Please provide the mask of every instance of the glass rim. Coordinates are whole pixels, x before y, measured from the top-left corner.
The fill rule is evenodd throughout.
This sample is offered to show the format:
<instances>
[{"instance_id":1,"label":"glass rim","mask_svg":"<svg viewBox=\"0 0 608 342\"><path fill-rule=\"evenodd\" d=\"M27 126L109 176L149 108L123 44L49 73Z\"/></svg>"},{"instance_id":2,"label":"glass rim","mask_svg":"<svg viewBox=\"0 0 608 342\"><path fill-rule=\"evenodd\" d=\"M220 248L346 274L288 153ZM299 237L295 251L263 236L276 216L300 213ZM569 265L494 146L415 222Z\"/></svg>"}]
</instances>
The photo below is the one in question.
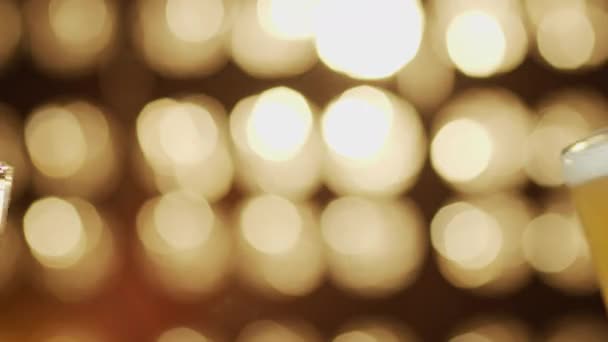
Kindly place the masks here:
<instances>
[{"instance_id":1,"label":"glass rim","mask_svg":"<svg viewBox=\"0 0 608 342\"><path fill-rule=\"evenodd\" d=\"M561 154L562 158L568 154L574 153L581 152L594 145L598 142L597 139L602 138L606 138L606 140L601 140L608 143L608 127L604 127L593 132L585 137L574 142L562 149Z\"/></svg>"},{"instance_id":2,"label":"glass rim","mask_svg":"<svg viewBox=\"0 0 608 342\"><path fill-rule=\"evenodd\" d=\"M8 164L4 162L0 161L0 180L3 180L12 181L13 177L13 167Z\"/></svg>"}]
</instances>

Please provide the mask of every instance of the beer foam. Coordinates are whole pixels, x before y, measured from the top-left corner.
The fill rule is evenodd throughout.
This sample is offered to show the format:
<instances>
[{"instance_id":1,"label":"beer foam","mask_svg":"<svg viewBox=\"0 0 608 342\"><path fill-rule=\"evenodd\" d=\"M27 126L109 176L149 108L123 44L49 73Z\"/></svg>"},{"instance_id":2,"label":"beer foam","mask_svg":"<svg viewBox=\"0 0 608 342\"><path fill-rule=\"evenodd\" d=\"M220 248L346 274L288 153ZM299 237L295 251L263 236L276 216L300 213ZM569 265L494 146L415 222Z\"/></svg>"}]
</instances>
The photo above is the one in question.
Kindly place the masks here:
<instances>
[{"instance_id":1,"label":"beer foam","mask_svg":"<svg viewBox=\"0 0 608 342\"><path fill-rule=\"evenodd\" d=\"M608 177L608 129L603 129L571 145L563 151L562 158L563 172L566 184L571 185L576 185L588 182L595 179L603 177Z\"/></svg>"}]
</instances>

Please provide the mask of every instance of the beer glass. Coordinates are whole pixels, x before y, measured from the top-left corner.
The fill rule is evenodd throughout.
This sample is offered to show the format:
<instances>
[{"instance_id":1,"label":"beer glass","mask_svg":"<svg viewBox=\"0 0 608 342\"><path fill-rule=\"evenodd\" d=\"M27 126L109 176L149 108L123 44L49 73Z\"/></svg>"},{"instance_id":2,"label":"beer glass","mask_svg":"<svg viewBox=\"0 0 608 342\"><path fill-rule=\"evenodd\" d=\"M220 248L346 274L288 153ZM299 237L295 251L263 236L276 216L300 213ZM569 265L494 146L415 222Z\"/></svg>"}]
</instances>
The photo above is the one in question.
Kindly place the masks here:
<instances>
[{"instance_id":1,"label":"beer glass","mask_svg":"<svg viewBox=\"0 0 608 342\"><path fill-rule=\"evenodd\" d=\"M584 228L596 269L598 279L605 303L608 307L608 129L597 132L565 149L562 154L563 173L566 184L570 189L580 219Z\"/></svg>"},{"instance_id":2,"label":"beer glass","mask_svg":"<svg viewBox=\"0 0 608 342\"><path fill-rule=\"evenodd\" d=\"M7 212L10 200L10 195L12 183L13 175L13 171L12 167L0 161L0 232L2 232L5 220L6 220Z\"/></svg>"}]
</instances>

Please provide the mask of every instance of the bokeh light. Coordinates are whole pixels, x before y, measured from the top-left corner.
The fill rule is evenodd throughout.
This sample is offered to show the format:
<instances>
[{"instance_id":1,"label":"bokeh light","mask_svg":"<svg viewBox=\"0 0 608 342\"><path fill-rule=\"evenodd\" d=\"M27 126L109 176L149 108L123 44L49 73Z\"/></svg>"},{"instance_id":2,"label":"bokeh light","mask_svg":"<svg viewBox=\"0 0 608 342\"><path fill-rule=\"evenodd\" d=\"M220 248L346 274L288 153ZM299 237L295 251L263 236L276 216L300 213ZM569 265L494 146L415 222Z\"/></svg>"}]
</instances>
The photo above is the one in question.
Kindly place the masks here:
<instances>
[{"instance_id":1,"label":"bokeh light","mask_svg":"<svg viewBox=\"0 0 608 342\"><path fill-rule=\"evenodd\" d=\"M165 331L157 338L156 342L213 342L213 340L193 329L185 327L175 327L177 328L172 328Z\"/></svg>"},{"instance_id":2,"label":"bokeh light","mask_svg":"<svg viewBox=\"0 0 608 342\"><path fill-rule=\"evenodd\" d=\"M87 198L97 198L102 197L112 192L117 182L116 176L119 170L119 156L117 148L117 135L105 112L100 108L88 102L76 100L60 104L48 104L34 110L26 122L25 131L25 141L28 153L37 172L34 181L36 188L39 192L67 195L76 195Z\"/></svg>"},{"instance_id":3,"label":"bokeh light","mask_svg":"<svg viewBox=\"0 0 608 342\"><path fill-rule=\"evenodd\" d=\"M0 5L0 34L3 38L0 41L0 70L5 67L8 62L12 59L19 44L22 36L22 21L20 12L15 1L9 0L11 1L3 1Z\"/></svg>"},{"instance_id":4,"label":"bokeh light","mask_svg":"<svg viewBox=\"0 0 608 342\"><path fill-rule=\"evenodd\" d=\"M490 162L493 152L493 148L491 138L485 128L480 124L475 121L465 118L461 119L457 119L448 123L439 130L432 143L431 148L431 155L437 158L433 158L433 164L437 170L444 170L444 178L449 181L460 182L465 182L474 179L484 172ZM466 151L466 156L462 153Z\"/></svg>"},{"instance_id":5,"label":"bokeh light","mask_svg":"<svg viewBox=\"0 0 608 342\"><path fill-rule=\"evenodd\" d=\"M596 67L602 65L608 58L608 44L606 40L608 33L608 9L602 1L579 1L579 0L556 2L541 0L525 0L525 5L532 29L536 31L537 39L543 38L543 51L538 40L540 54L548 63L559 69L565 69L578 68L574 65L584 62L584 64L577 66L583 68ZM568 49L562 50L560 42L570 47L576 46L579 50L572 51ZM559 19L566 19L568 24L564 26L558 24ZM559 30L569 31L561 34Z\"/></svg>"},{"instance_id":6,"label":"bokeh light","mask_svg":"<svg viewBox=\"0 0 608 342\"><path fill-rule=\"evenodd\" d=\"M70 301L78 301L89 297L101 289L116 267L116 258L113 233L109 229L104 220L95 207L86 201L77 198L65 199L54 197L46 197L33 202L25 214L23 221L24 237L30 251L41 267L40 271L41 283L53 294L63 300Z\"/></svg>"},{"instance_id":7,"label":"bokeh light","mask_svg":"<svg viewBox=\"0 0 608 342\"><path fill-rule=\"evenodd\" d=\"M57 322L45 327L41 331L37 330L30 336L32 340L44 342L101 342L106 340L103 336L96 331L99 329L90 328L91 323L84 323L83 322L73 323Z\"/></svg>"},{"instance_id":8,"label":"bokeh light","mask_svg":"<svg viewBox=\"0 0 608 342\"><path fill-rule=\"evenodd\" d=\"M237 103L230 116L230 130L241 172L238 174L241 185L249 191L260 191L278 194L292 198L306 198L320 186L322 166L322 148L313 108L304 96L291 88L283 87L275 87L267 90L258 95L246 98Z\"/></svg>"},{"instance_id":9,"label":"bokeh light","mask_svg":"<svg viewBox=\"0 0 608 342\"><path fill-rule=\"evenodd\" d=\"M458 191L476 193L493 191L520 185L525 182L524 164L525 142L532 127L531 112L514 94L502 89L473 89L465 92L444 107L437 115L433 127L434 136L431 145L431 160L433 168L450 185Z\"/></svg>"},{"instance_id":10,"label":"bokeh light","mask_svg":"<svg viewBox=\"0 0 608 342\"><path fill-rule=\"evenodd\" d=\"M518 1L504 0L491 2L475 0L468 1L462 0L449 1L451 2L434 1L433 5L436 22L432 35L436 39L442 43L447 58L464 74L473 77L488 77L498 73L508 72L514 69L524 61L528 48L528 35L523 21L522 8Z\"/></svg>"},{"instance_id":11,"label":"bokeh light","mask_svg":"<svg viewBox=\"0 0 608 342\"><path fill-rule=\"evenodd\" d=\"M417 337L406 327L394 321L385 319L373 319L367 318L356 320L347 324L341 328L339 333L330 341L335 342L413 342L418 341Z\"/></svg>"},{"instance_id":12,"label":"bokeh light","mask_svg":"<svg viewBox=\"0 0 608 342\"><path fill-rule=\"evenodd\" d=\"M212 38L218 34L222 28L225 12L224 4L222 0L201 1L193 0L167 0L165 3L165 19L169 29L178 39L187 42L198 43L203 42Z\"/></svg>"},{"instance_id":13,"label":"bokeh light","mask_svg":"<svg viewBox=\"0 0 608 342\"><path fill-rule=\"evenodd\" d=\"M420 45L424 30L425 16L421 5L418 0L365 0L354 2L346 0L328 0L320 2L315 20L316 48L321 60L332 69L355 78L364 79L379 79L388 77L392 75L414 58Z\"/></svg>"},{"instance_id":14,"label":"bokeh light","mask_svg":"<svg viewBox=\"0 0 608 342\"><path fill-rule=\"evenodd\" d=\"M424 112L429 112L433 111L446 100L453 90L455 81L455 72L453 67L445 61L437 50L433 45L431 34L427 34L421 45L419 50L414 59L410 62L398 72L396 78L398 91L402 95L416 107Z\"/></svg>"},{"instance_id":15,"label":"bokeh light","mask_svg":"<svg viewBox=\"0 0 608 342\"><path fill-rule=\"evenodd\" d=\"M549 333L544 337L546 342L565 342L581 340L592 342L598 342L608 340L608 327L604 320L595 317L580 315L582 316L569 316L556 321Z\"/></svg>"},{"instance_id":16,"label":"bokeh light","mask_svg":"<svg viewBox=\"0 0 608 342\"><path fill-rule=\"evenodd\" d=\"M194 299L217 290L223 283L227 274L231 269L231 241L221 218L209 205L205 200L181 192L173 192L148 200L141 208L137 217L137 232L141 248L139 256L143 268L150 281L159 286L169 294L180 300Z\"/></svg>"},{"instance_id":17,"label":"bokeh light","mask_svg":"<svg viewBox=\"0 0 608 342\"><path fill-rule=\"evenodd\" d=\"M333 200L324 210L321 217L321 228L327 252L330 276L337 285L347 291L364 296L384 296L404 288L414 280L426 254L426 248L422 217L414 202L407 200L396 202L373 201L356 197L344 197Z\"/></svg>"},{"instance_id":18,"label":"bokeh light","mask_svg":"<svg viewBox=\"0 0 608 342\"><path fill-rule=\"evenodd\" d=\"M512 291L524 285L529 278L530 272L521 250L521 241L524 228L532 218L533 212L529 203L518 194L504 193L473 198L466 200L453 200L439 210L434 217L431 224L431 239L432 245L437 253L437 260L441 273L449 282L458 287L473 289L482 294L495 295Z\"/></svg>"},{"instance_id":19,"label":"bokeh light","mask_svg":"<svg viewBox=\"0 0 608 342\"><path fill-rule=\"evenodd\" d=\"M227 125L223 106L213 98L201 95L176 99L163 98L151 102L143 108L137 120L137 139L146 161L152 172L156 189L165 192L177 190L183 190L212 201L218 200L228 192L232 183L234 168L228 149Z\"/></svg>"},{"instance_id":20,"label":"bokeh light","mask_svg":"<svg viewBox=\"0 0 608 342\"><path fill-rule=\"evenodd\" d=\"M574 142L584 137L593 131L605 125L608 121L603 113L608 109L608 104L602 96L596 93L582 89L575 90L564 90L551 95L543 100L539 105L538 111L540 115L535 127L528 137L526 152L526 164L525 168L528 175L534 182L542 186L555 187L562 185L564 181L562 174L560 155L562 150Z\"/></svg>"},{"instance_id":21,"label":"bokeh light","mask_svg":"<svg viewBox=\"0 0 608 342\"><path fill-rule=\"evenodd\" d=\"M111 56L116 41L117 23L116 3L112 0L29 0L24 7L25 15L29 36L30 49L36 63L45 70L58 74L67 75L76 75L94 68Z\"/></svg>"},{"instance_id":22,"label":"bokeh light","mask_svg":"<svg viewBox=\"0 0 608 342\"><path fill-rule=\"evenodd\" d=\"M359 86L346 91L328 105L322 117L322 136L327 148L325 175L327 183L332 190L340 194L394 195L406 190L414 184L425 160L426 146L426 137L418 114L412 106L393 95L380 89L368 86Z\"/></svg>"},{"instance_id":23,"label":"bokeh light","mask_svg":"<svg viewBox=\"0 0 608 342\"><path fill-rule=\"evenodd\" d=\"M587 63L591 60L596 42L595 32L591 21L586 11L584 6L578 6L570 4L563 4L550 7L543 15L538 24L536 34L536 38L540 55L551 65L556 68L570 70L579 68Z\"/></svg>"},{"instance_id":24,"label":"bokeh light","mask_svg":"<svg viewBox=\"0 0 608 342\"><path fill-rule=\"evenodd\" d=\"M297 92L288 88L274 88L262 93L257 101L247 122L247 141L254 152L264 159L275 161L284 161L293 158L307 142L314 124L311 110L305 98Z\"/></svg>"},{"instance_id":25,"label":"bokeh light","mask_svg":"<svg viewBox=\"0 0 608 342\"><path fill-rule=\"evenodd\" d=\"M277 38L287 40L294 40L309 39L314 36L314 16L319 0L257 0L257 12L260 23L264 30Z\"/></svg>"},{"instance_id":26,"label":"bokeh light","mask_svg":"<svg viewBox=\"0 0 608 342\"><path fill-rule=\"evenodd\" d=\"M248 0L242 1L232 27L230 44L233 61L248 73L259 78L271 78L292 76L300 74L308 70L317 62L317 58L312 41L298 38L307 35L305 26L310 24L313 11L311 0Z\"/></svg>"},{"instance_id":27,"label":"bokeh light","mask_svg":"<svg viewBox=\"0 0 608 342\"><path fill-rule=\"evenodd\" d=\"M239 246L240 272L245 280L252 286L268 296L301 296L309 293L318 287L323 279L325 268L320 236L312 208L306 205L293 203L283 198L273 195L261 195L250 199L244 204L239 216Z\"/></svg>"},{"instance_id":28,"label":"bokeh light","mask_svg":"<svg viewBox=\"0 0 608 342\"><path fill-rule=\"evenodd\" d=\"M24 232L25 238L36 259L44 265L53 268L66 268L78 262L86 251L86 239L82 221L75 207L67 201L51 197L34 202L24 218Z\"/></svg>"},{"instance_id":29,"label":"bokeh light","mask_svg":"<svg viewBox=\"0 0 608 342\"><path fill-rule=\"evenodd\" d=\"M449 338L448 342L529 342L532 338L530 331L523 323L517 320L509 318L489 318L478 318L468 322Z\"/></svg>"},{"instance_id":30,"label":"bokeh light","mask_svg":"<svg viewBox=\"0 0 608 342\"><path fill-rule=\"evenodd\" d=\"M549 285L573 294L585 294L596 290L597 286L595 273L588 245L586 241L581 224L572 205L565 196L556 196L549 199L544 211L529 223L523 236L522 244L524 255L531 266L541 274L543 280Z\"/></svg>"},{"instance_id":31,"label":"bokeh light","mask_svg":"<svg viewBox=\"0 0 608 342\"><path fill-rule=\"evenodd\" d=\"M138 0L134 6L133 35L134 43L150 67L165 76L181 78L187 78L208 75L220 69L226 62L227 53L224 46L231 15L233 10L232 2L227 0L156 0L148 1Z\"/></svg>"},{"instance_id":32,"label":"bokeh light","mask_svg":"<svg viewBox=\"0 0 608 342\"><path fill-rule=\"evenodd\" d=\"M290 320L275 321L269 320L261 320L250 323L243 328L236 340L238 342L320 342L322 339L318 332L312 326L305 322Z\"/></svg>"},{"instance_id":33,"label":"bokeh light","mask_svg":"<svg viewBox=\"0 0 608 342\"><path fill-rule=\"evenodd\" d=\"M506 44L504 34L497 20L489 14L476 10L472 10L460 14L454 17L450 23L446 35L446 39L448 52L455 65L467 75L480 77L487 76L495 72L501 64L505 54Z\"/></svg>"}]
</instances>

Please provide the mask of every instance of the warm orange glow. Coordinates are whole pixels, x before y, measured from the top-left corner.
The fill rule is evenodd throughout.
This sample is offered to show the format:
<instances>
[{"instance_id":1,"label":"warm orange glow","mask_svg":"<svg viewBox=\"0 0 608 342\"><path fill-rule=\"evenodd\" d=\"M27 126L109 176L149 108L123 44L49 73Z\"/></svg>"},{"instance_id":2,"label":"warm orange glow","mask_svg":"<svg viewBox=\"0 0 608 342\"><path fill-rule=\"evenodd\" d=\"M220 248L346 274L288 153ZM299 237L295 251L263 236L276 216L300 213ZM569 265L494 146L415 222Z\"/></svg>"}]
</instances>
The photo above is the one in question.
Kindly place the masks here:
<instances>
[{"instance_id":1,"label":"warm orange glow","mask_svg":"<svg viewBox=\"0 0 608 342\"><path fill-rule=\"evenodd\" d=\"M366 79L386 78L392 75L414 58L421 43L425 20L422 8L418 0L367 0L354 2L347 0L329 0L320 2L315 24L316 42L317 51L322 61L331 68L355 78Z\"/></svg>"},{"instance_id":2,"label":"warm orange glow","mask_svg":"<svg viewBox=\"0 0 608 342\"><path fill-rule=\"evenodd\" d=\"M608 339L608 330L603 320L599 318L590 316L581 315L577 316L567 316L557 321L552 327L549 334L546 338L546 342L565 342L577 340L586 341L603 341Z\"/></svg>"},{"instance_id":3,"label":"warm orange glow","mask_svg":"<svg viewBox=\"0 0 608 342\"><path fill-rule=\"evenodd\" d=\"M459 329L460 331L452 336L448 341L451 342L486 342L511 341L518 342L529 341L531 338L528 328L521 322L517 320L505 318L493 319L484 318L478 319L466 323L464 327Z\"/></svg>"},{"instance_id":4,"label":"warm orange glow","mask_svg":"<svg viewBox=\"0 0 608 342\"><path fill-rule=\"evenodd\" d=\"M281 197L270 195L261 195L246 202L240 214L239 226L240 240L239 248L241 273L246 281L265 294L272 296L301 296L309 293L319 285L322 279L324 268L320 238L318 234L318 229L314 221L312 210L306 206L294 204Z\"/></svg>"},{"instance_id":5,"label":"warm orange glow","mask_svg":"<svg viewBox=\"0 0 608 342\"><path fill-rule=\"evenodd\" d=\"M156 283L177 299L190 300L215 290L221 285L230 269L231 244L227 232L220 219L205 200L183 193L173 192L146 202L139 211L137 219L137 232L142 248L139 257L150 280Z\"/></svg>"},{"instance_id":6,"label":"warm orange glow","mask_svg":"<svg viewBox=\"0 0 608 342\"><path fill-rule=\"evenodd\" d=\"M413 342L418 340L416 336L406 328L395 322L386 320L375 320L365 319L367 320L356 321L345 326L341 330L331 341L334 342Z\"/></svg>"},{"instance_id":7,"label":"warm orange glow","mask_svg":"<svg viewBox=\"0 0 608 342\"><path fill-rule=\"evenodd\" d=\"M23 249L22 240L16 224L11 218L5 222L1 232L0 233L1 238L5 241L2 249L0 249L0 290L4 290L10 287L14 282L21 266L22 266L21 257L23 254Z\"/></svg>"},{"instance_id":8,"label":"warm orange glow","mask_svg":"<svg viewBox=\"0 0 608 342\"><path fill-rule=\"evenodd\" d=\"M281 322L266 320L261 321L256 321L246 326L240 333L236 341L239 342L268 342L272 341L291 342L319 342L322 340L318 332L311 326L306 323L295 321L281 321Z\"/></svg>"},{"instance_id":9,"label":"warm orange glow","mask_svg":"<svg viewBox=\"0 0 608 342\"><path fill-rule=\"evenodd\" d=\"M344 197L332 201L325 209L321 217L322 234L327 247L329 268L333 281L346 290L363 295L371 296L386 295L407 286L414 278L424 256L425 248L421 217L413 202L376 202L354 197Z\"/></svg>"},{"instance_id":10,"label":"warm orange glow","mask_svg":"<svg viewBox=\"0 0 608 342\"><path fill-rule=\"evenodd\" d=\"M0 41L0 68L2 68L12 57L21 39L22 33L22 23L20 13L14 1L4 1L0 3L0 35L2 38Z\"/></svg>"},{"instance_id":11,"label":"warm orange glow","mask_svg":"<svg viewBox=\"0 0 608 342\"><path fill-rule=\"evenodd\" d=\"M204 336L198 332L192 329L184 327L176 327L178 328L173 328L166 331L161 334L155 342L211 342L214 341Z\"/></svg>"},{"instance_id":12,"label":"warm orange glow","mask_svg":"<svg viewBox=\"0 0 608 342\"><path fill-rule=\"evenodd\" d=\"M382 90L368 86L360 86L348 90L328 105L324 113L321 122L323 139L327 147L328 157L326 164L326 175L327 181L332 190L342 194L356 194L393 195L405 190L414 183L425 157L426 148L425 135L417 113L409 104Z\"/></svg>"}]
</instances>

